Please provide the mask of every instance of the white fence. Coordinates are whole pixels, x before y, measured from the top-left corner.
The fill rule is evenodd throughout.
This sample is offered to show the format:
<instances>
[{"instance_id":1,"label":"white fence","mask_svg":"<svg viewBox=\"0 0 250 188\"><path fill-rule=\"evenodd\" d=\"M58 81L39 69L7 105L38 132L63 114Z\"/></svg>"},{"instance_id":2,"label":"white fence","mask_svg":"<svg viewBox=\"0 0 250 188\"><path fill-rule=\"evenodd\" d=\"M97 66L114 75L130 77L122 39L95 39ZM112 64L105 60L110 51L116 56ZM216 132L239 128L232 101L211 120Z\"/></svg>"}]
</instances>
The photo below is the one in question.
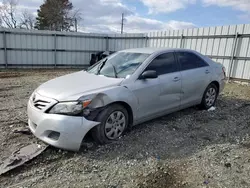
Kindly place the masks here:
<instances>
[{"instance_id":1,"label":"white fence","mask_svg":"<svg viewBox=\"0 0 250 188\"><path fill-rule=\"evenodd\" d=\"M5 29L0 31L0 67L66 67L76 67L87 66L90 60L91 54L96 52L109 50L111 51L115 51L128 48L146 47L146 34L135 34L115 35L93 34L74 33L62 32L41 31L31 30L33 31L21 30L15 30Z\"/></svg>"},{"instance_id":2,"label":"white fence","mask_svg":"<svg viewBox=\"0 0 250 188\"><path fill-rule=\"evenodd\" d=\"M222 63L227 69L228 76L239 79L245 79L250 80L250 24L240 25L202 28L168 31L163 31L141 34L130 34L116 35L72 33L62 32L14 30L4 29L0 30L0 67L48 67L75 67L88 66L91 54L101 51L116 51L129 48L150 47L188 48L198 51L205 55L209 56L216 61Z\"/></svg>"}]
</instances>

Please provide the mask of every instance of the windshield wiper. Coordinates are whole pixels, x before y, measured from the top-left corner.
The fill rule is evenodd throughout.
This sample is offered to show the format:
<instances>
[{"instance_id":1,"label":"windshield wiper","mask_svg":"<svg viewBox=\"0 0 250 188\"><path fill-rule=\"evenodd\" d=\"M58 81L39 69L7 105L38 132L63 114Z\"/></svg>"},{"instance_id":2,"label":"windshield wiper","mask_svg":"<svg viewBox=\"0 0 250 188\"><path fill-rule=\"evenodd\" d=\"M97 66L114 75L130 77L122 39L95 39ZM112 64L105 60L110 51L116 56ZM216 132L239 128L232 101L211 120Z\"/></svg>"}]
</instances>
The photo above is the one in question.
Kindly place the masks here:
<instances>
[{"instance_id":1,"label":"windshield wiper","mask_svg":"<svg viewBox=\"0 0 250 188\"><path fill-rule=\"evenodd\" d=\"M118 76L115 66L111 63L110 63L113 68L115 74L115 78L118 78Z\"/></svg>"},{"instance_id":2,"label":"windshield wiper","mask_svg":"<svg viewBox=\"0 0 250 188\"><path fill-rule=\"evenodd\" d=\"M99 75L101 70L104 66L108 59L106 58L101 64L99 67L97 74L98 75Z\"/></svg>"}]
</instances>

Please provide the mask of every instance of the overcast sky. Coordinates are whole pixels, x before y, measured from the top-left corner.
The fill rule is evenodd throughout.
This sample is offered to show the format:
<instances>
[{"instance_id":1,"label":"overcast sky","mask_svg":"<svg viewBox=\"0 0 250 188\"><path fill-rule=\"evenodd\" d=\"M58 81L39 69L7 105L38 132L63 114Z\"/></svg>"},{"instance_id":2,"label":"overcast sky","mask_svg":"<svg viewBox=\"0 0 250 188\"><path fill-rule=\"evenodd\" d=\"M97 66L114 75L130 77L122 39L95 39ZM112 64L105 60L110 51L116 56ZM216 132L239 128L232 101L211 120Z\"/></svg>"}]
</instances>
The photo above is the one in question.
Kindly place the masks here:
<instances>
[{"instance_id":1,"label":"overcast sky","mask_svg":"<svg viewBox=\"0 0 250 188\"><path fill-rule=\"evenodd\" d=\"M249 23L250 19L250 0L72 0L73 5L77 8L81 9L83 18L84 19L81 23L81 30L85 32L120 32L121 14L125 12L126 19L124 28L125 32L144 32L157 30L178 29L197 27L211 26L235 24L245 23ZM32 12L35 13L38 8L42 4L43 0L19 0L19 4L20 8L27 9Z\"/></svg>"}]
</instances>

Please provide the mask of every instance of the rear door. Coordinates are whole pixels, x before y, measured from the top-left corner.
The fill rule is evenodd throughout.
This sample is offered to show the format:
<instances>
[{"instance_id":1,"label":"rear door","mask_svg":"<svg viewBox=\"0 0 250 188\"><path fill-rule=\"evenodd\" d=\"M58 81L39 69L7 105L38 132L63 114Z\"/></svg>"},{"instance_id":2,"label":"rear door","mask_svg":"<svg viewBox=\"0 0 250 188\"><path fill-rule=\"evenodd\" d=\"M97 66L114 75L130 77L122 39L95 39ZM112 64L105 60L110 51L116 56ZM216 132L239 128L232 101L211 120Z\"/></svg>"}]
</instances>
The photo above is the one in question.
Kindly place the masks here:
<instances>
[{"instance_id":1,"label":"rear door","mask_svg":"<svg viewBox=\"0 0 250 188\"><path fill-rule=\"evenodd\" d=\"M180 65L181 71L182 82L182 86L181 107L185 107L193 105L200 103L204 92L206 88L211 81L211 69L208 63L206 62L200 57L194 53L190 52L183 51L179 51L175 53L177 54L176 55Z\"/></svg>"}]
</instances>

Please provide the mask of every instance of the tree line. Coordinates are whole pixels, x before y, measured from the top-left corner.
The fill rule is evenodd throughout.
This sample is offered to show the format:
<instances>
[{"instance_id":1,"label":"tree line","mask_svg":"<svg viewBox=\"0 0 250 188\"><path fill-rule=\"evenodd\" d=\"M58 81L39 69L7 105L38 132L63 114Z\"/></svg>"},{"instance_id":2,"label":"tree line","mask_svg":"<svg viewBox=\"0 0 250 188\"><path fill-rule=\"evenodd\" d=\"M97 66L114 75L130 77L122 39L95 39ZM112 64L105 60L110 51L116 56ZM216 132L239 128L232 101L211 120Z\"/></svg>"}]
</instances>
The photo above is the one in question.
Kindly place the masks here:
<instances>
[{"instance_id":1,"label":"tree line","mask_svg":"<svg viewBox=\"0 0 250 188\"><path fill-rule=\"evenodd\" d=\"M77 31L77 26L81 19L81 13L80 9L74 8L73 4L68 0L44 0L43 4L40 7L37 11L37 15L36 16L26 9L20 9L19 7L18 0L3 0L0 4L0 26L3 27L10 28L33 29L43 30L64 31Z\"/></svg>"}]
</instances>

